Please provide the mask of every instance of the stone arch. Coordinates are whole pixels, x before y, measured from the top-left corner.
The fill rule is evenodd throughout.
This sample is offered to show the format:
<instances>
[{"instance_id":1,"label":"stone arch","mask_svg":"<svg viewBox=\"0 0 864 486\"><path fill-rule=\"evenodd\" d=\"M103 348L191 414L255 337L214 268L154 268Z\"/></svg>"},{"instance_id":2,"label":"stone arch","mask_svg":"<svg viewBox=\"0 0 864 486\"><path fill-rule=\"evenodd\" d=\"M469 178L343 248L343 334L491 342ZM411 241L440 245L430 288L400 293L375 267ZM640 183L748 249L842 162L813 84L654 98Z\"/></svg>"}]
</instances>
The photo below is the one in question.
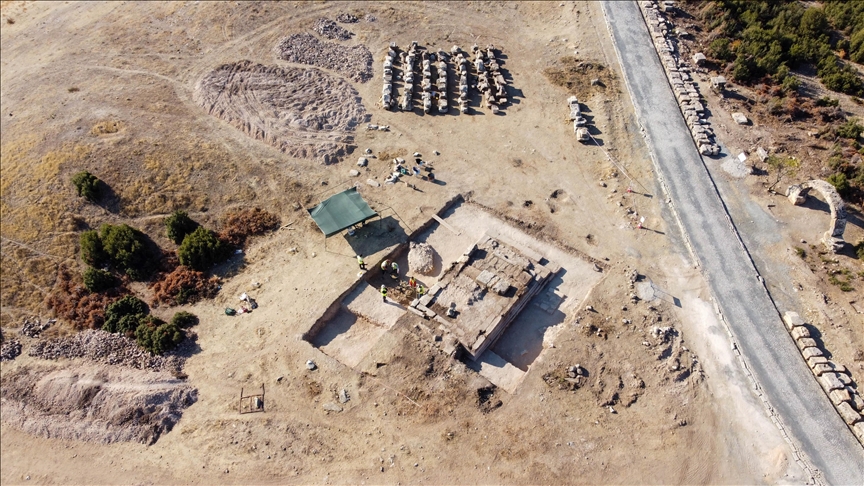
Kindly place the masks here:
<instances>
[{"instance_id":1,"label":"stone arch","mask_svg":"<svg viewBox=\"0 0 864 486\"><path fill-rule=\"evenodd\" d=\"M787 198L795 205L802 205L805 201L808 193L812 188L820 193L829 205L831 217L831 224L828 231L825 232L822 238L823 244L831 251L836 252L843 248L845 243L843 237L846 225L846 213L844 203L834 186L823 180L813 180L807 181L799 185L792 185L787 190Z\"/></svg>"}]
</instances>

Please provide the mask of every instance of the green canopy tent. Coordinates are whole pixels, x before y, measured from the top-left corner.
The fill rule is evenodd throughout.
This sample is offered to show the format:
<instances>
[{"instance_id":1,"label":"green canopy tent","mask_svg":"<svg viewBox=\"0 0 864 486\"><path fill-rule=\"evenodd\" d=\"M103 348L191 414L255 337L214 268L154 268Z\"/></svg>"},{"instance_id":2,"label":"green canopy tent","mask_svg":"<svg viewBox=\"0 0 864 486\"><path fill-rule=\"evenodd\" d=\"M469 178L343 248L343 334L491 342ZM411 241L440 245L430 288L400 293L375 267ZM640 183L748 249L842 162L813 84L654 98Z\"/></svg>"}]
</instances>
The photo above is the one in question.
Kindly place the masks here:
<instances>
[{"instance_id":1,"label":"green canopy tent","mask_svg":"<svg viewBox=\"0 0 864 486\"><path fill-rule=\"evenodd\" d=\"M355 225L379 215L372 210L356 189L353 187L349 189L334 195L324 201L310 211L310 215L325 235L325 237L329 237Z\"/></svg>"}]
</instances>

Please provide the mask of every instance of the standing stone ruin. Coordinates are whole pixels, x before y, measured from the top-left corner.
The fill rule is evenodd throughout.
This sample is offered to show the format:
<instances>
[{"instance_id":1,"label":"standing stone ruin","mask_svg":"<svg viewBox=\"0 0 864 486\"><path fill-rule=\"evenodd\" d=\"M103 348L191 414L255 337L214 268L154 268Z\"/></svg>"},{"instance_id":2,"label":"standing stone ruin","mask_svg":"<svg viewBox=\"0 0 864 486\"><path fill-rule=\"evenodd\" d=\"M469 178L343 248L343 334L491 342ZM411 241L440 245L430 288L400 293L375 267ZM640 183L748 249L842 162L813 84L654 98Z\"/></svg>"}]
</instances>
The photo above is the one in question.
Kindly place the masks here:
<instances>
[{"instance_id":1,"label":"standing stone ruin","mask_svg":"<svg viewBox=\"0 0 864 486\"><path fill-rule=\"evenodd\" d=\"M827 182L822 180L811 180L798 185L792 185L787 190L787 197L795 206L803 204L806 200L808 192L812 189L817 190L827 202L830 209L831 221L829 229L823 234L822 241L826 248L835 253L841 250L845 244L843 237L846 225L846 215L844 203L834 186Z\"/></svg>"}]
</instances>

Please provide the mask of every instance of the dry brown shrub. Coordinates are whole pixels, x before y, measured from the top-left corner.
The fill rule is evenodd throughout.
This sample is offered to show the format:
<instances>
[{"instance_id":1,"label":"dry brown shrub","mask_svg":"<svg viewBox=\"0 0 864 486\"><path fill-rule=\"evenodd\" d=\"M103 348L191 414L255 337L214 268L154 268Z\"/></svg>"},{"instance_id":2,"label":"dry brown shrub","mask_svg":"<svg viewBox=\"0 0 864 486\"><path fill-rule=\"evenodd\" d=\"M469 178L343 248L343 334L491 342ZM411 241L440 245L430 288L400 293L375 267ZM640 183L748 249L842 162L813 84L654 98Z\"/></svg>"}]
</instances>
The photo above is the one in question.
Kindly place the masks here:
<instances>
[{"instance_id":1,"label":"dry brown shrub","mask_svg":"<svg viewBox=\"0 0 864 486\"><path fill-rule=\"evenodd\" d=\"M54 289L46 298L46 306L54 312L57 318L67 321L75 330L90 329L100 329L104 322L105 309L113 302L129 292L123 283L117 287L101 293L91 293L84 286L80 275L72 272L67 267L61 267L58 271L57 283Z\"/></svg>"},{"instance_id":2,"label":"dry brown shrub","mask_svg":"<svg viewBox=\"0 0 864 486\"><path fill-rule=\"evenodd\" d=\"M572 56L564 56L552 66L544 69L543 73L552 84L565 88L569 92L577 95L581 98L587 97L587 93L597 90L602 90L607 87L616 88L614 74L602 64L580 60ZM592 85L591 80L599 80L599 85Z\"/></svg>"},{"instance_id":3,"label":"dry brown shrub","mask_svg":"<svg viewBox=\"0 0 864 486\"><path fill-rule=\"evenodd\" d=\"M184 266L178 266L171 272L165 275L152 286L153 294L152 305L166 304L170 306L196 302L202 299L215 297L219 289L220 281L218 277L207 278L203 272L197 271Z\"/></svg>"},{"instance_id":4,"label":"dry brown shrub","mask_svg":"<svg viewBox=\"0 0 864 486\"><path fill-rule=\"evenodd\" d=\"M234 246L241 247L245 244L247 238L251 236L258 235L277 229L280 224L280 219L275 215L259 208L248 208L228 213L223 223L223 229L219 236L219 238Z\"/></svg>"}]
</instances>

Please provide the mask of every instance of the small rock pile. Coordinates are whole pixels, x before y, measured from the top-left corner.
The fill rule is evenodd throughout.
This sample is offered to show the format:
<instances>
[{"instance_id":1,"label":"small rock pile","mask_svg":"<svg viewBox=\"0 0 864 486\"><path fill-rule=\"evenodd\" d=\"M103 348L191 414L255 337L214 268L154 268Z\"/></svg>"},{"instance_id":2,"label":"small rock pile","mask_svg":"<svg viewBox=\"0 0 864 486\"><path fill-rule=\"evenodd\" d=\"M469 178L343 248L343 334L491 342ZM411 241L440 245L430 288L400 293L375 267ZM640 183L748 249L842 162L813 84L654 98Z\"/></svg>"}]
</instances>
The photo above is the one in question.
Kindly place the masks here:
<instances>
[{"instance_id":1,"label":"small rock pile","mask_svg":"<svg viewBox=\"0 0 864 486\"><path fill-rule=\"evenodd\" d=\"M360 20L355 16L349 13L341 13L336 16L336 21L342 23L350 24L351 23L356 23Z\"/></svg>"},{"instance_id":2,"label":"small rock pile","mask_svg":"<svg viewBox=\"0 0 864 486\"><path fill-rule=\"evenodd\" d=\"M36 342L30 349L28 355L39 358L54 360L62 358L86 358L99 363L114 365L121 365L143 370L160 371L180 371L185 360L181 357L168 355L162 356L155 355L138 347L134 341L121 335L98 330L87 330L69 337Z\"/></svg>"},{"instance_id":3,"label":"small rock pile","mask_svg":"<svg viewBox=\"0 0 864 486\"><path fill-rule=\"evenodd\" d=\"M434 271L434 251L432 247L424 243L419 243L411 242L408 260L409 268L423 275L431 275Z\"/></svg>"},{"instance_id":4,"label":"small rock pile","mask_svg":"<svg viewBox=\"0 0 864 486\"><path fill-rule=\"evenodd\" d=\"M350 40L352 33L340 26L334 21L324 18L318 18L313 25L313 30L319 34L331 40Z\"/></svg>"},{"instance_id":5,"label":"small rock pile","mask_svg":"<svg viewBox=\"0 0 864 486\"><path fill-rule=\"evenodd\" d=\"M310 34L294 34L280 40L275 48L275 55L280 59L290 62L315 66L335 71L357 82L366 82L373 77L372 65L373 56L366 46L362 45L348 47L337 44L325 42Z\"/></svg>"},{"instance_id":6,"label":"small rock pile","mask_svg":"<svg viewBox=\"0 0 864 486\"><path fill-rule=\"evenodd\" d=\"M0 348L0 361L10 361L14 359L21 354L22 347L19 341L14 340L4 342Z\"/></svg>"},{"instance_id":7,"label":"small rock pile","mask_svg":"<svg viewBox=\"0 0 864 486\"><path fill-rule=\"evenodd\" d=\"M54 323L56 322L55 318L42 323L38 320L31 321L29 320L25 320L20 331L20 333L28 337L35 338L39 336L40 334Z\"/></svg>"}]
</instances>

